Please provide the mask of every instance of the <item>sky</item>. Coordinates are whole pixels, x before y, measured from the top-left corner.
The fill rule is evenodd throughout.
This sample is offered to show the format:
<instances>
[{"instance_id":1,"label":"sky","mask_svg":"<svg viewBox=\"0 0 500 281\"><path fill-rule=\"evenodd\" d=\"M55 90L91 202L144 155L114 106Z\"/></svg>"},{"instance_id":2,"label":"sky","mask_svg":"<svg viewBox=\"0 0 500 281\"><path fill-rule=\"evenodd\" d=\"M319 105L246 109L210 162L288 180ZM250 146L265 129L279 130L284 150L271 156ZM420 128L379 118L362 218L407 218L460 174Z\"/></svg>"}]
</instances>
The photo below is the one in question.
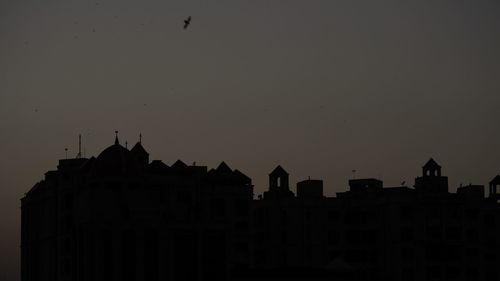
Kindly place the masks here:
<instances>
[{"instance_id":1,"label":"sky","mask_svg":"<svg viewBox=\"0 0 500 281\"><path fill-rule=\"evenodd\" d=\"M77 154L78 134L82 134L86 156L96 156L114 141L114 131L118 130L121 143L135 144L140 132L151 159L160 159L170 165L177 159L213 168L223 161L253 178L255 196L267 189L267 174L279 163L290 173L291 188L295 191L295 183L308 177L324 180L325 195L346 190L349 178L375 177L384 180L385 186L396 186L405 180L409 186L421 172L421 166L432 156L443 168L443 174L449 177L451 192L460 184L487 184L500 170L500 129L500 3L496 1L448 1L344 0L340 1L256 0L239 1L81 0L2 0L0 4L0 131L0 280L19 280L20 198L66 155L73 158ZM183 19L192 15L191 25L183 31Z\"/></svg>"}]
</instances>

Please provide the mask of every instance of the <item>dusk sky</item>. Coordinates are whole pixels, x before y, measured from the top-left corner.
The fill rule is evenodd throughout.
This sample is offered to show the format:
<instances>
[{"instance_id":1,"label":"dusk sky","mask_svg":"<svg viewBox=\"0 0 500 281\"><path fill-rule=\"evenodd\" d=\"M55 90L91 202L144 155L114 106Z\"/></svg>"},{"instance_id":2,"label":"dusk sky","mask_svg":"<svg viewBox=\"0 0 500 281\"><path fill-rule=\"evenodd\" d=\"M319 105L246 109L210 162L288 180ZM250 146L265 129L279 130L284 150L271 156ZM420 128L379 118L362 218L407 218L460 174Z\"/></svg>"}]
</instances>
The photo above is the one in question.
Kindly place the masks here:
<instances>
[{"instance_id":1,"label":"dusk sky","mask_svg":"<svg viewBox=\"0 0 500 281\"><path fill-rule=\"evenodd\" d=\"M443 174L450 177L450 192L462 183L487 184L500 170L500 1L375 1L371 0L317 1L177 1L127 0L69 1L1 0L0 5L0 152L0 280L19 280L20 198L64 157L66 147L70 158L77 154L78 134L82 134L86 156L96 156L114 141L114 131L118 130L121 143L136 144L140 132L151 159L160 159L170 166L177 159L214 168L222 161L253 178L256 196L267 188L267 174L279 163L290 173L292 190L296 182L306 178L323 179L326 196L345 190L355 168L357 177L375 177L384 180L385 186L393 186L405 181L411 186L430 156L443 166ZM192 15L191 26L183 31L183 19Z\"/></svg>"}]
</instances>

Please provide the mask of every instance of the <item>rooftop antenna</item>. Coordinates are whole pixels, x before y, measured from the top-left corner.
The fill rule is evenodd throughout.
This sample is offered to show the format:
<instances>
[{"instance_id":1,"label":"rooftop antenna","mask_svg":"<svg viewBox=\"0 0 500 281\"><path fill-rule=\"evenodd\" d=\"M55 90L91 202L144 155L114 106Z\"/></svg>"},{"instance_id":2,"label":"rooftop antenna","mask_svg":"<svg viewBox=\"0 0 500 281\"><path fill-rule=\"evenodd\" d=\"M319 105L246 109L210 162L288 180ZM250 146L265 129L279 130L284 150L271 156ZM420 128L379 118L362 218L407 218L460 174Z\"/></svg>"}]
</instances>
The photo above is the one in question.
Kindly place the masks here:
<instances>
[{"instance_id":1,"label":"rooftop antenna","mask_svg":"<svg viewBox=\"0 0 500 281\"><path fill-rule=\"evenodd\" d=\"M118 130L115 130L115 145L118 145L119 144L118 135Z\"/></svg>"},{"instance_id":2,"label":"rooftop antenna","mask_svg":"<svg viewBox=\"0 0 500 281\"><path fill-rule=\"evenodd\" d=\"M68 149L69 148L65 148L65 159L68 159L67 155Z\"/></svg>"},{"instance_id":3,"label":"rooftop antenna","mask_svg":"<svg viewBox=\"0 0 500 281\"><path fill-rule=\"evenodd\" d=\"M142 135L140 132L139 137L139 143L142 144Z\"/></svg>"},{"instance_id":4,"label":"rooftop antenna","mask_svg":"<svg viewBox=\"0 0 500 281\"><path fill-rule=\"evenodd\" d=\"M125 141L125 148L128 149L128 141Z\"/></svg>"},{"instance_id":5,"label":"rooftop antenna","mask_svg":"<svg viewBox=\"0 0 500 281\"><path fill-rule=\"evenodd\" d=\"M76 157L77 159L78 157L78 159L82 157L81 148L81 134L79 134L79 146L78 153Z\"/></svg>"}]
</instances>

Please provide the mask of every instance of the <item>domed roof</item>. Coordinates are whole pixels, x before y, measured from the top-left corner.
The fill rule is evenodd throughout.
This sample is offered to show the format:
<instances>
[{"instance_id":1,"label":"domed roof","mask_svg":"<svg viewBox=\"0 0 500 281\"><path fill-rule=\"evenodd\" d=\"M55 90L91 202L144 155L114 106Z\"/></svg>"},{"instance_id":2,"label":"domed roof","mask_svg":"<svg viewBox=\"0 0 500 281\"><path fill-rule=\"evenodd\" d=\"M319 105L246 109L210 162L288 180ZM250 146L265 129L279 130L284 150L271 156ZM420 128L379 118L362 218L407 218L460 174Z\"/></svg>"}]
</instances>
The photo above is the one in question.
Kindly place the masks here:
<instances>
[{"instance_id":1,"label":"domed roof","mask_svg":"<svg viewBox=\"0 0 500 281\"><path fill-rule=\"evenodd\" d=\"M129 150L119 144L118 139L116 139L114 144L102 151L96 159L94 165L94 172L99 175L123 175L128 174L135 173L139 171L139 167L137 162L132 156Z\"/></svg>"}]
</instances>

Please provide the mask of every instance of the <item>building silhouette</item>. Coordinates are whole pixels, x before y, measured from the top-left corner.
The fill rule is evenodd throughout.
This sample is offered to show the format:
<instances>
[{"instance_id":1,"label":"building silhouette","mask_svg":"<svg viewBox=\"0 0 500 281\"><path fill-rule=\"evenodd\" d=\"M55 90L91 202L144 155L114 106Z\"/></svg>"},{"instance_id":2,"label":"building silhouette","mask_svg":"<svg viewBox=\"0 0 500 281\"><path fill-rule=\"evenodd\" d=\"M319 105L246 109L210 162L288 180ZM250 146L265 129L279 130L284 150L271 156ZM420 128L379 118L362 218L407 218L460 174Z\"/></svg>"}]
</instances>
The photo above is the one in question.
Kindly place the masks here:
<instances>
[{"instance_id":1,"label":"building silhouette","mask_svg":"<svg viewBox=\"0 0 500 281\"><path fill-rule=\"evenodd\" d=\"M21 281L163 280L498 280L500 223L499 198L500 175L489 183L488 197L484 197L484 185L460 186L455 194L448 192L448 178L442 175L440 166L431 158L422 168L422 175L415 179L414 189L407 186L385 187L380 179L349 179L349 189L332 197L324 197L322 180L307 179L297 183L296 195L290 190L289 175L280 165L269 174L269 190L254 200L252 179L222 162L217 168L208 170L206 166L188 165L178 160L170 166L158 160L150 161L148 153L139 141L130 151L116 140L96 157L59 160L57 170L47 172L44 179L33 186L21 200L22 219L21 240Z\"/></svg>"}]
</instances>

